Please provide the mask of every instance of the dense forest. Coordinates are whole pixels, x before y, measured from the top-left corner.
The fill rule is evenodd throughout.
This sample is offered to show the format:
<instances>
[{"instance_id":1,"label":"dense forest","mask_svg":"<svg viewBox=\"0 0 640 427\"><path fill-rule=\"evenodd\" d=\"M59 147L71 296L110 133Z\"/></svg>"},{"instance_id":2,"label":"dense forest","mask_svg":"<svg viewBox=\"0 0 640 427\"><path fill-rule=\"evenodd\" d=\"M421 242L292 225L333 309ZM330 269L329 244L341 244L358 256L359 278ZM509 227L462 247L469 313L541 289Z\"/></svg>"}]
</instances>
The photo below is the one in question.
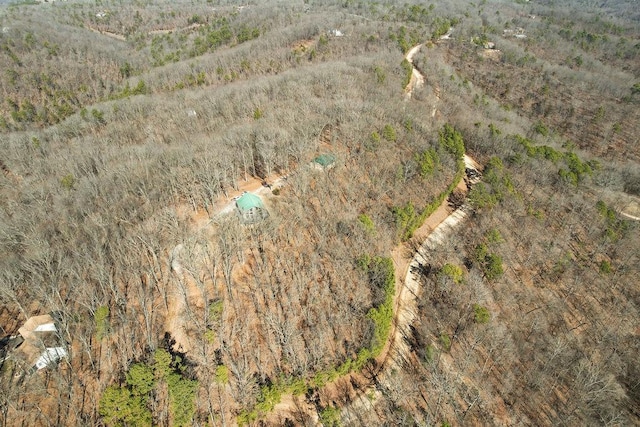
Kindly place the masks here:
<instances>
[{"instance_id":1,"label":"dense forest","mask_svg":"<svg viewBox=\"0 0 640 427\"><path fill-rule=\"evenodd\" d=\"M640 423L640 247L640 79L640 17L634 0L592 1L497 0L434 2L271 0L267 2L133 0L0 3L0 425L636 425ZM19 343L29 319L51 313L64 356L40 370ZM466 217L420 259L419 269L408 264L435 226L462 204ZM258 195L268 216L248 225L234 211L245 192ZM413 310L404 305L405 276L418 283ZM481 181L471 186L464 153L480 164ZM400 351L393 338L398 333L409 350ZM409 328L398 319L412 312Z\"/></svg>"}]
</instances>

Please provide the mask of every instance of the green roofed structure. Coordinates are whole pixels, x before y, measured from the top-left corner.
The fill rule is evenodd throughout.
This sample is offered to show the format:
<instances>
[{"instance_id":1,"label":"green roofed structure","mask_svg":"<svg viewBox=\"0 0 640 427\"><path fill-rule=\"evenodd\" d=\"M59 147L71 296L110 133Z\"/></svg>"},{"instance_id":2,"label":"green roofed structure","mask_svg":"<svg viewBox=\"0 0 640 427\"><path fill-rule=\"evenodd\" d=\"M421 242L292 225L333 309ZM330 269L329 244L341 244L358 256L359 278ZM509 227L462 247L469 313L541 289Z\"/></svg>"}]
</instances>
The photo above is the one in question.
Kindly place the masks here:
<instances>
[{"instance_id":1,"label":"green roofed structure","mask_svg":"<svg viewBox=\"0 0 640 427\"><path fill-rule=\"evenodd\" d=\"M315 167L323 170L331 168L335 165L336 158L334 155L330 154L322 154L314 159L313 162Z\"/></svg>"},{"instance_id":2,"label":"green roofed structure","mask_svg":"<svg viewBox=\"0 0 640 427\"><path fill-rule=\"evenodd\" d=\"M236 200L235 204L237 212L242 222L248 224L255 223L263 220L269 216L268 212L265 207L261 199L257 196L251 193L245 192L238 198Z\"/></svg>"}]
</instances>

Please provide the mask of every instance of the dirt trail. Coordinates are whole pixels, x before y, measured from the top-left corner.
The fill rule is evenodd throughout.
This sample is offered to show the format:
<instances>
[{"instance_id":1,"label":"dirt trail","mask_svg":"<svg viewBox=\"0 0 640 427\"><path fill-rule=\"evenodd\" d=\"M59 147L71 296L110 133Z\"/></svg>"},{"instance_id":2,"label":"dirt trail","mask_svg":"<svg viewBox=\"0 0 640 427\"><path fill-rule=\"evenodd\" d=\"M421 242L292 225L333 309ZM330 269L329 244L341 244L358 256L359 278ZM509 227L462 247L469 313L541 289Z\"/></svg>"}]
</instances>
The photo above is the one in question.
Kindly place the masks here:
<instances>
[{"instance_id":1,"label":"dirt trail","mask_svg":"<svg viewBox=\"0 0 640 427\"><path fill-rule=\"evenodd\" d=\"M614 196L615 201L614 205L619 207L620 214L626 218L631 220L640 221L640 198L626 193L621 192L617 192Z\"/></svg>"},{"instance_id":2,"label":"dirt trail","mask_svg":"<svg viewBox=\"0 0 640 427\"><path fill-rule=\"evenodd\" d=\"M396 294L394 298L394 319L392 333L384 349L376 360L378 366L388 371L398 366L392 360L401 360L407 357L410 351L404 339L409 328L415 317L416 309L416 299L419 289L419 283L411 274L425 258L429 248L444 242L451 230L466 217L466 207L464 206L454 211L445 200L434 213L429 216L418 230L413 235L419 241L424 242L412 259L406 258L407 245L403 244L397 246L391 251L396 274ZM470 184L474 184L479 181L479 176L480 165L465 153L464 158L465 168L476 171L475 178L469 180ZM466 194L468 190L465 180L461 180L456 189ZM418 45L409 51L406 58L410 61L422 45ZM413 72L421 77L415 81L424 82L425 78L415 67ZM391 357L391 366L388 362Z\"/></svg>"},{"instance_id":3,"label":"dirt trail","mask_svg":"<svg viewBox=\"0 0 640 427\"><path fill-rule=\"evenodd\" d=\"M408 84L405 88L405 99L410 100L415 89L423 86L425 82L425 76L421 73L413 66L412 73L411 78ZM407 61L413 65L413 58L423 45L418 45L409 50L406 56Z\"/></svg>"},{"instance_id":4,"label":"dirt trail","mask_svg":"<svg viewBox=\"0 0 640 427\"><path fill-rule=\"evenodd\" d=\"M160 35L186 31L194 30L200 27L202 24L195 23L185 27L176 27L165 29L152 30L147 33L149 35ZM126 41L127 39L125 35L119 34L105 30L100 30L91 26L87 25L87 27L90 31L107 36L120 41Z\"/></svg>"},{"instance_id":5,"label":"dirt trail","mask_svg":"<svg viewBox=\"0 0 640 427\"><path fill-rule=\"evenodd\" d=\"M180 261L183 251L183 244L178 244L171 250L169 258L171 271L177 280L170 283L174 284L168 290L168 308L165 323L165 331L169 332L175 341L175 349L187 353L193 346L185 327L188 321L186 317L187 304L192 306L202 304L202 292L193 281L189 272L185 272ZM209 213L203 210L194 211L189 207L183 207L182 215L190 220L196 230L202 230L210 226L212 221L216 218L233 212L235 205L235 198L246 192L262 196L268 195L273 189L281 187L286 181L286 176L272 175L265 180L261 180L253 177L241 184L238 189L226 193L226 197L220 197ZM270 186L265 186L262 182L268 182Z\"/></svg>"},{"instance_id":6,"label":"dirt trail","mask_svg":"<svg viewBox=\"0 0 640 427\"><path fill-rule=\"evenodd\" d=\"M176 27L161 29L152 30L147 32L148 36L149 35L170 34L176 32L181 32L185 31L194 30L198 28L204 24L194 23L185 27Z\"/></svg>"},{"instance_id":7,"label":"dirt trail","mask_svg":"<svg viewBox=\"0 0 640 427\"><path fill-rule=\"evenodd\" d=\"M191 344L184 328L184 323L182 319L184 311L188 302L187 282L179 257L184 245L180 244L172 249L170 257L170 264L172 272L177 278L181 285L172 287L168 291L168 295L167 299L168 303L167 314L165 321L165 330L168 331L176 342L175 346L175 350L183 352L188 352L191 348Z\"/></svg>"},{"instance_id":8,"label":"dirt trail","mask_svg":"<svg viewBox=\"0 0 640 427\"><path fill-rule=\"evenodd\" d=\"M414 234L415 238L423 242L418 251L411 257L406 255L410 249L408 244L400 244L392 250L391 256L393 260L396 276L396 293L394 297L394 319L391 334L381 353L372 364L374 368L366 374L354 372L338 378L319 390L319 394L324 404L331 403L338 406L344 423L358 423L360 413L374 409L373 402L382 395L382 389L390 384L395 370L402 368L404 362L411 357L412 353L406 338L411 336L411 326L417 315L417 299L421 291L419 279L411 271L419 271L419 266L427 261L431 250L444 243L450 234L468 215L468 207L465 205L455 210L450 207L446 199L434 213L430 215ZM314 407L303 399L285 395L267 418L267 424L281 424L287 418L293 418L296 413L304 412L317 422L317 414ZM473 184L478 183L480 166L471 157L464 155L465 167L479 172L468 183ZM466 193L468 189L465 180L461 180L457 189ZM344 395L345 384L352 384L347 400ZM359 385L357 389L352 388L354 383ZM340 405L345 399L348 403Z\"/></svg>"},{"instance_id":9,"label":"dirt trail","mask_svg":"<svg viewBox=\"0 0 640 427\"><path fill-rule=\"evenodd\" d=\"M402 244L394 249L393 254L396 265L396 285L398 289L396 293L394 328L388 343L378 361L380 368L376 374L377 384L372 384L364 390L349 404L341 407L341 415L345 423L356 422L359 418L359 414L372 409L374 401L382 395L381 389L390 385L394 371L402 368L405 361L410 359L412 352L407 338L411 337L411 326L418 314L417 300L421 290L419 278L414 275L413 271L420 271L420 266L428 262L430 251L445 243L447 238L468 215L468 208L466 204L452 212L446 200L425 222L415 235L424 242L409 262L401 253L407 248ZM466 154L464 158L466 167L478 171L478 164ZM458 188L466 190L466 184L462 181ZM475 184L480 178L470 180L471 184Z\"/></svg>"},{"instance_id":10,"label":"dirt trail","mask_svg":"<svg viewBox=\"0 0 640 427\"><path fill-rule=\"evenodd\" d=\"M99 30L90 26L87 26L88 29L93 32L107 36L120 41L126 41L126 37L124 35L118 34L112 32Z\"/></svg>"}]
</instances>

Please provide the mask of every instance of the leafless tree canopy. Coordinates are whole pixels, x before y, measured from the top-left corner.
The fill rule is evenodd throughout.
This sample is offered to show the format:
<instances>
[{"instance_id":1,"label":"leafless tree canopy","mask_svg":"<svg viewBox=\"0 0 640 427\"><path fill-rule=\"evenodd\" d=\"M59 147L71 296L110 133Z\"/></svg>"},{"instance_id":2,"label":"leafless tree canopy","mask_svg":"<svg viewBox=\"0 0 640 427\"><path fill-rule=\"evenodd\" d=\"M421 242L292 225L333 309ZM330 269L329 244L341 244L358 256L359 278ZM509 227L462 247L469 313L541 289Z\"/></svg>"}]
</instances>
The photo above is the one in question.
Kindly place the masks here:
<instances>
[{"instance_id":1,"label":"leafless tree canopy","mask_svg":"<svg viewBox=\"0 0 640 427\"><path fill-rule=\"evenodd\" d=\"M370 312L385 300L384 290L363 260L390 256L394 248L410 257L418 242L405 243L400 212L418 214L450 187L459 165L438 136L446 123L461 133L467 151L484 166L483 181L466 196L473 213L432 253L419 271L418 315L406 337L412 350L391 382L379 382L369 410L341 420L359 425L506 424L549 425L634 425L640 418L638 314L640 301L638 231L640 175L637 141L640 130L640 19L635 1L593 1L366 2L344 1L155 1L0 2L0 338L12 336L30 316L55 312L69 355L58 366L26 373L1 346L0 425L99 425L119 422L108 416L108 396L130 393L130 416L155 424L234 425L265 404L274 384L304 384L302 394L282 400L286 415L259 414L265 424L335 422L361 379L357 375L326 393L315 388L319 376L355 359L375 341L376 327ZM259 194L269 215L263 222L244 226L233 211L233 200L245 190ZM403 60L409 48L423 43L412 63L426 78L407 98L404 91L412 67ZM193 412L181 412L175 386L193 387ZM137 394L146 368L154 380L152 390ZM458 189L449 200L457 207L463 203L465 194ZM164 349L172 360L161 365Z\"/></svg>"}]
</instances>

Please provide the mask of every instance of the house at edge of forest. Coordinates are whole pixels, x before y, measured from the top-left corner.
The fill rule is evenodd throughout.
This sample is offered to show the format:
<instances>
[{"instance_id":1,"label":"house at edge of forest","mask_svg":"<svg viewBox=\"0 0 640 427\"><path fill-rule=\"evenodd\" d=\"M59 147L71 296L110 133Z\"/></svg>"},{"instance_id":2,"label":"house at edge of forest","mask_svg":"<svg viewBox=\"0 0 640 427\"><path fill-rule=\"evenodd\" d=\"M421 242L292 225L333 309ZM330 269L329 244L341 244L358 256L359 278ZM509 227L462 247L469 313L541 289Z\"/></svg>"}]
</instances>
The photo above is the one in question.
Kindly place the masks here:
<instances>
[{"instance_id":1,"label":"house at edge of forest","mask_svg":"<svg viewBox=\"0 0 640 427\"><path fill-rule=\"evenodd\" d=\"M56 364L62 359L68 356L66 343L60 336L57 321L49 314L30 317L18 330L18 334L3 339L3 348L1 361L12 359L21 369L17 372L24 372L31 373Z\"/></svg>"},{"instance_id":2,"label":"house at edge of forest","mask_svg":"<svg viewBox=\"0 0 640 427\"><path fill-rule=\"evenodd\" d=\"M235 204L237 213L244 224L251 224L259 222L267 218L269 214L260 198L252 193L246 192L236 199Z\"/></svg>"},{"instance_id":3,"label":"house at edge of forest","mask_svg":"<svg viewBox=\"0 0 640 427\"><path fill-rule=\"evenodd\" d=\"M323 154L313 159L313 165L316 169L323 170L329 170L335 166L336 158L333 154Z\"/></svg>"}]
</instances>

